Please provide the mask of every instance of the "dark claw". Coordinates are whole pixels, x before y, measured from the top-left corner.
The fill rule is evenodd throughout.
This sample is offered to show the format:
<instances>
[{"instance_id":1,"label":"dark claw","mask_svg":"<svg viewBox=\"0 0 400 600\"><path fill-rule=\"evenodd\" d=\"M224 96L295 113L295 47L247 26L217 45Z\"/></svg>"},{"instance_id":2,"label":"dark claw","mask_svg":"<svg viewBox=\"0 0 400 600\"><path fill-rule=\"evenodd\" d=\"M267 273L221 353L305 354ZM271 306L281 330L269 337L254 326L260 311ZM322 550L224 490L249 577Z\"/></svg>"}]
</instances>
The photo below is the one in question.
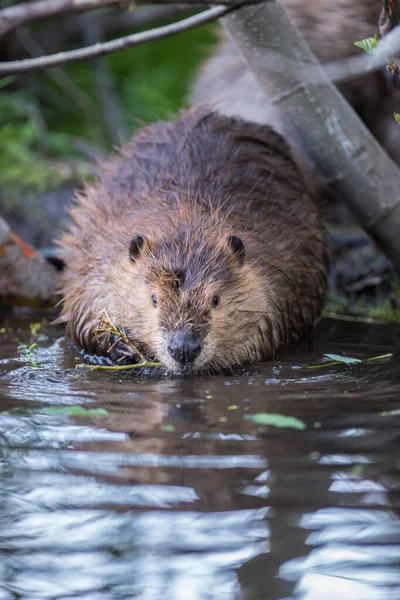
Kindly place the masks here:
<instances>
[{"instance_id":1,"label":"dark claw","mask_svg":"<svg viewBox=\"0 0 400 600\"><path fill-rule=\"evenodd\" d=\"M140 363L142 360L138 353L130 346L120 339L117 334L111 334L109 339L110 349L107 353L107 357L115 364L133 364Z\"/></svg>"}]
</instances>

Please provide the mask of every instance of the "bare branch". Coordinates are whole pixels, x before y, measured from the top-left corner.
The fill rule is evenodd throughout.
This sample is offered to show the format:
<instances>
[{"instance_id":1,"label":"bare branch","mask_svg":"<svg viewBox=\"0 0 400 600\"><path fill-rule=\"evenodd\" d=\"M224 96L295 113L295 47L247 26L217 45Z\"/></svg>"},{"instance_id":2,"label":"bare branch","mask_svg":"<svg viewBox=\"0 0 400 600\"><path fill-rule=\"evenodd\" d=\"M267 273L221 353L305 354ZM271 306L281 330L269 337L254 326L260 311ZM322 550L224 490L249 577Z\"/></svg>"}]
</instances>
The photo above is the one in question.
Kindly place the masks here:
<instances>
[{"instance_id":1,"label":"bare branch","mask_svg":"<svg viewBox=\"0 0 400 600\"><path fill-rule=\"evenodd\" d=\"M28 2L6 7L0 11L0 37L14 29L32 22L51 17L72 12L81 12L96 9L94 8L126 4L126 0L40 0L33 2Z\"/></svg>"},{"instance_id":2,"label":"bare branch","mask_svg":"<svg viewBox=\"0 0 400 600\"><path fill-rule=\"evenodd\" d=\"M290 20L280 1L273 0L258 6L246 7L223 19L223 23L242 52L248 64L271 101L278 103L287 132L300 144L334 190L344 199L365 229L379 244L400 273L400 171L383 150L327 76L325 71L319 64L297 29ZM304 69L313 68L319 84L314 84L304 77ZM271 50L274 56L272 62L270 56Z\"/></svg>"},{"instance_id":3,"label":"bare branch","mask_svg":"<svg viewBox=\"0 0 400 600\"><path fill-rule=\"evenodd\" d=\"M115 6L119 5L123 8L129 8L130 4L134 7L136 3L132 0L38 0L31 2L27 2L4 8L0 12L0 38L15 28L40 20L70 13L84 12L104 7ZM184 4L188 5L203 4L217 4L229 6L236 6L239 4L251 4L258 3L262 0L227 0L218 0L218 2L208 2L205 0L185 0ZM176 4L176 0L152 0L152 4Z\"/></svg>"},{"instance_id":4,"label":"bare branch","mask_svg":"<svg viewBox=\"0 0 400 600\"><path fill-rule=\"evenodd\" d=\"M113 77L107 62L104 58L101 57L94 60L93 70L96 83L97 91L102 110L103 121L106 132L110 140L115 144L121 139L126 139L127 135L118 107L118 100L114 84ZM98 19L93 19L91 14L85 14L78 17L82 32L82 37L85 44L92 44L101 43L102 39L102 35Z\"/></svg>"},{"instance_id":5,"label":"bare branch","mask_svg":"<svg viewBox=\"0 0 400 600\"><path fill-rule=\"evenodd\" d=\"M360 51L360 55L356 55L345 59L324 63L324 67L330 78L336 82L350 79L372 71L378 70L387 66L389 59L400 54L400 24L384 36L378 44L376 54L373 55Z\"/></svg>"},{"instance_id":6,"label":"bare branch","mask_svg":"<svg viewBox=\"0 0 400 600\"><path fill-rule=\"evenodd\" d=\"M52 67L84 59L93 58L106 55L119 50L126 50L130 47L154 40L160 39L171 36L215 20L241 6L238 3L233 6L218 6L202 12L198 14L168 25L142 32L126 36L110 41L75 50L63 52L38 58L26 59L19 61L0 62L0 76L4 75L20 73Z\"/></svg>"}]
</instances>

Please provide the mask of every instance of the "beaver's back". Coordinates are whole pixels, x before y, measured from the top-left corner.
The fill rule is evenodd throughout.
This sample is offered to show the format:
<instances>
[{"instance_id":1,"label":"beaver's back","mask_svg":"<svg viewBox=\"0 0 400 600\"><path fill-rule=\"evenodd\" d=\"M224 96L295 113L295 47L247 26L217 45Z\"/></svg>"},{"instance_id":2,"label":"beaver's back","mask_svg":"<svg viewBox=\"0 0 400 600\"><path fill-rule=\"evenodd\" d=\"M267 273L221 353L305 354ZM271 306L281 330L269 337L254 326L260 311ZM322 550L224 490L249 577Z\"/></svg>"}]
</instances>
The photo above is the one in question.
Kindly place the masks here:
<instances>
[{"instance_id":1,"label":"beaver's back","mask_svg":"<svg viewBox=\"0 0 400 600\"><path fill-rule=\"evenodd\" d=\"M163 122L143 128L133 139L131 143L121 148L114 159L100 169L98 188L106 204L105 209L116 202L118 211L133 208L139 211L157 210L156 203L162 203L176 208L177 195L202 203L205 199L215 208L223 206L221 210L260 211L266 215L271 212L271 205L278 201L281 195L286 212L292 202L299 203L299 210L305 210L311 199L305 192L302 176L293 161L288 147L281 136L268 126L263 126L201 110L184 111L174 122Z\"/></svg>"}]
</instances>

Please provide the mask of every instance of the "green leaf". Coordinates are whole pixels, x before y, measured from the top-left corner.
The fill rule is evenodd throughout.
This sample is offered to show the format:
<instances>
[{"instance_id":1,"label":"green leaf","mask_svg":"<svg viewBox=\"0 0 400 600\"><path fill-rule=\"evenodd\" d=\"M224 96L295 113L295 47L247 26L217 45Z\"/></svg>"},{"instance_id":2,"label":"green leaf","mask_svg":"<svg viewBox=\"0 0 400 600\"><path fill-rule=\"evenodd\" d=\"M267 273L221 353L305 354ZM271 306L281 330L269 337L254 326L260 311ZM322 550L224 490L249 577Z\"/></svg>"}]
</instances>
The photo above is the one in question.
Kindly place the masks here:
<instances>
[{"instance_id":1,"label":"green leaf","mask_svg":"<svg viewBox=\"0 0 400 600\"><path fill-rule=\"evenodd\" d=\"M388 416L400 416L400 409L395 409L388 411L384 411L380 413L382 417L383 416L385 417Z\"/></svg>"},{"instance_id":2,"label":"green leaf","mask_svg":"<svg viewBox=\"0 0 400 600\"><path fill-rule=\"evenodd\" d=\"M171 424L164 424L166 425L162 425L161 430L165 432L171 432L175 431L175 426Z\"/></svg>"},{"instance_id":3,"label":"green leaf","mask_svg":"<svg viewBox=\"0 0 400 600\"><path fill-rule=\"evenodd\" d=\"M400 113L396 113L395 111L394 116L396 121L400 126Z\"/></svg>"},{"instance_id":4,"label":"green leaf","mask_svg":"<svg viewBox=\"0 0 400 600\"><path fill-rule=\"evenodd\" d=\"M109 414L107 410L102 408L90 409L86 409L81 406L61 406L59 407L51 407L43 409L41 412L48 414L65 414L69 416L89 417L106 416Z\"/></svg>"},{"instance_id":5,"label":"green leaf","mask_svg":"<svg viewBox=\"0 0 400 600\"><path fill-rule=\"evenodd\" d=\"M369 38L359 41L354 42L355 45L360 48L366 52L371 54L375 54L379 40L377 33L376 35L375 33L374 37Z\"/></svg>"},{"instance_id":6,"label":"green leaf","mask_svg":"<svg viewBox=\"0 0 400 600\"><path fill-rule=\"evenodd\" d=\"M259 425L269 425L281 428L292 428L302 430L304 430L306 427L305 423L298 419L294 417L288 417L280 414L266 413L258 413L254 414L246 415L244 417L245 420L250 420Z\"/></svg>"},{"instance_id":7,"label":"green leaf","mask_svg":"<svg viewBox=\"0 0 400 600\"><path fill-rule=\"evenodd\" d=\"M355 363L359 363L362 361L359 359L345 356L334 354L324 354L325 357L331 360L336 361L341 363L350 364Z\"/></svg>"},{"instance_id":8,"label":"green leaf","mask_svg":"<svg viewBox=\"0 0 400 600\"><path fill-rule=\"evenodd\" d=\"M11 84L16 78L16 76L14 75L9 75L11 76L7 76L0 78L0 89L2 89Z\"/></svg>"}]
</instances>

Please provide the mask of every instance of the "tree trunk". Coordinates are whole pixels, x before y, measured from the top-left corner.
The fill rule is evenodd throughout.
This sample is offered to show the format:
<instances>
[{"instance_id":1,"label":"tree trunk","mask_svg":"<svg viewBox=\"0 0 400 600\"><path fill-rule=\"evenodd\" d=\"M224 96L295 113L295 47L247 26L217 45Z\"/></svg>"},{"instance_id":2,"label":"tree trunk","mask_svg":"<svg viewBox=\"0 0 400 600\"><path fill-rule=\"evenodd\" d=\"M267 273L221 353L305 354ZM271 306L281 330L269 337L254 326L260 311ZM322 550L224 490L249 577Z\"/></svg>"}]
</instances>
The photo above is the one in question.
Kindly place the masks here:
<instances>
[{"instance_id":1,"label":"tree trunk","mask_svg":"<svg viewBox=\"0 0 400 600\"><path fill-rule=\"evenodd\" d=\"M244 56L246 62L273 103L278 105L288 128L333 189L341 195L367 232L374 238L393 263L400 275L400 170L383 150L327 76L297 29L291 21L279 0L270 0L259 5L243 8L223 18L223 24Z\"/></svg>"}]
</instances>

